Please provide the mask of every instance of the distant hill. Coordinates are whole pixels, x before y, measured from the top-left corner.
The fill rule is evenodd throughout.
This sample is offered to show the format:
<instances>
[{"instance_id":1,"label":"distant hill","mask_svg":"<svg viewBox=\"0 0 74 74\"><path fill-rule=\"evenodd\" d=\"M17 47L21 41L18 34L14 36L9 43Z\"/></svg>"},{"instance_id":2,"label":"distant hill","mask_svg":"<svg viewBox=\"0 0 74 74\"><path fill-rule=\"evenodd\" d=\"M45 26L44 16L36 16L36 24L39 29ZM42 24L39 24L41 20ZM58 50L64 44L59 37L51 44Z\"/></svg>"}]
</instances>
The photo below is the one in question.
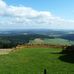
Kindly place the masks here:
<instances>
[{"instance_id":1,"label":"distant hill","mask_svg":"<svg viewBox=\"0 0 74 74\"><path fill-rule=\"evenodd\" d=\"M53 39L47 38L43 39L37 38L33 40L31 40L29 42L29 44L44 44L57 45L70 45L74 44L74 41L70 41L66 39L58 38L51 38Z\"/></svg>"},{"instance_id":2,"label":"distant hill","mask_svg":"<svg viewBox=\"0 0 74 74\"><path fill-rule=\"evenodd\" d=\"M27 30L21 30L7 31L0 31L0 44L2 48L3 43L6 48L6 44L9 48L9 45L14 46L21 44L25 44L30 43L28 42L33 43L41 43L56 44L61 44L61 43L65 44L69 44L69 42L73 43L72 44L74 43L70 41L72 41L74 41L74 31L64 31L50 30L41 29L43 30L38 29L40 30L36 29L31 29ZM31 42L29 41L33 41Z\"/></svg>"},{"instance_id":3,"label":"distant hill","mask_svg":"<svg viewBox=\"0 0 74 74\"><path fill-rule=\"evenodd\" d=\"M74 34L66 34L59 37L65 39L69 40L74 41Z\"/></svg>"}]
</instances>

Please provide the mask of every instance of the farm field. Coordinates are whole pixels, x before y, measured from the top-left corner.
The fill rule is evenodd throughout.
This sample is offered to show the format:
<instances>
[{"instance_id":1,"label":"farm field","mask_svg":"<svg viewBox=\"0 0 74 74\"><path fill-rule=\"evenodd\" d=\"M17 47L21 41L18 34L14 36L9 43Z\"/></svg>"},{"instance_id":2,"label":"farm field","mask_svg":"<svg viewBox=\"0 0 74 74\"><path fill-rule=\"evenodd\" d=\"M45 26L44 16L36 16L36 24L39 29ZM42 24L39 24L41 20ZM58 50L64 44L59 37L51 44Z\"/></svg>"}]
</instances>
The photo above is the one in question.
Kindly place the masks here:
<instances>
[{"instance_id":1,"label":"farm field","mask_svg":"<svg viewBox=\"0 0 74 74\"><path fill-rule=\"evenodd\" d=\"M18 49L14 51L9 53L10 54L0 55L0 74L44 74L44 69L46 69L47 73L48 74L74 74L74 66L73 62L71 63L72 62L68 62L71 61L71 60L68 59L69 61L64 61L64 59L63 61L64 57L63 55L65 54L60 54L58 53L62 51L62 49L60 48L21 48L23 49ZM60 59L61 56L63 59Z\"/></svg>"},{"instance_id":2,"label":"farm field","mask_svg":"<svg viewBox=\"0 0 74 74\"><path fill-rule=\"evenodd\" d=\"M29 44L40 44L38 43L42 44L46 44L59 45L70 45L74 44L74 41L72 41L65 39L59 38L55 38L49 39L51 38L46 38L42 40L43 39L37 39L37 38L29 42Z\"/></svg>"}]
</instances>

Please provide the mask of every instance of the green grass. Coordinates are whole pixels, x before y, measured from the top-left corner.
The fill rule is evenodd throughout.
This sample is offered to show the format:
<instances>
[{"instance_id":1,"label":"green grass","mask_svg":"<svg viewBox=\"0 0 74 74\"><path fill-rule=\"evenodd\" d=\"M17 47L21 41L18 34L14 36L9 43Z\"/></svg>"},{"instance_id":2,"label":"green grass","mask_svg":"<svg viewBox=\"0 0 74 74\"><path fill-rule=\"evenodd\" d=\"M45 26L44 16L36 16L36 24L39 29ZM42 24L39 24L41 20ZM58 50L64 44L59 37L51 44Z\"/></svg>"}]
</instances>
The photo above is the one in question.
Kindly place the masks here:
<instances>
[{"instance_id":1,"label":"green grass","mask_svg":"<svg viewBox=\"0 0 74 74\"><path fill-rule=\"evenodd\" d=\"M45 69L47 70L47 74L74 74L74 64L61 61L59 58L62 54L54 54L55 52L59 52L62 50L58 48L59 49L49 48L22 48L24 49L17 50L14 52L9 53L11 54L5 55L0 55L0 74L44 74L43 71Z\"/></svg>"},{"instance_id":2,"label":"green grass","mask_svg":"<svg viewBox=\"0 0 74 74\"><path fill-rule=\"evenodd\" d=\"M36 40L38 39L32 40L31 41L30 39L29 44L46 44L59 45L70 45L74 44L74 41L72 41L60 38L54 38L52 39L46 38L42 40Z\"/></svg>"},{"instance_id":3,"label":"green grass","mask_svg":"<svg viewBox=\"0 0 74 74\"><path fill-rule=\"evenodd\" d=\"M65 39L57 38L53 38L55 39L44 39L44 42L48 44L59 45L69 45L74 44L74 41L70 41Z\"/></svg>"}]
</instances>

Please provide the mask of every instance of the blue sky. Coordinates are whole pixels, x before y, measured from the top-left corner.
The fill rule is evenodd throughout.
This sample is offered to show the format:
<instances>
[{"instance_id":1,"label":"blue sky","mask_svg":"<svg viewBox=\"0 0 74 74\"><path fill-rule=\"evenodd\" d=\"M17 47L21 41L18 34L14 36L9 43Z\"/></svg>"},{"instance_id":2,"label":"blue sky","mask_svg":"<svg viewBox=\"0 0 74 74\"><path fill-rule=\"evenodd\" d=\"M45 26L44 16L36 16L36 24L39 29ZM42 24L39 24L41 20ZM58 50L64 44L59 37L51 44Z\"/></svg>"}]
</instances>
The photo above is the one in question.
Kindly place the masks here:
<instances>
[{"instance_id":1,"label":"blue sky","mask_svg":"<svg viewBox=\"0 0 74 74\"><path fill-rule=\"evenodd\" d=\"M3 0L6 1L7 4L12 5L18 6L21 5L28 7L31 7L37 10L51 11L54 15L59 16L66 19L74 19L74 0Z\"/></svg>"},{"instance_id":2,"label":"blue sky","mask_svg":"<svg viewBox=\"0 0 74 74\"><path fill-rule=\"evenodd\" d=\"M21 28L19 29L34 28L41 28L56 29L74 29L74 0L0 0L0 22L1 26L0 24L0 29L17 29Z\"/></svg>"}]
</instances>

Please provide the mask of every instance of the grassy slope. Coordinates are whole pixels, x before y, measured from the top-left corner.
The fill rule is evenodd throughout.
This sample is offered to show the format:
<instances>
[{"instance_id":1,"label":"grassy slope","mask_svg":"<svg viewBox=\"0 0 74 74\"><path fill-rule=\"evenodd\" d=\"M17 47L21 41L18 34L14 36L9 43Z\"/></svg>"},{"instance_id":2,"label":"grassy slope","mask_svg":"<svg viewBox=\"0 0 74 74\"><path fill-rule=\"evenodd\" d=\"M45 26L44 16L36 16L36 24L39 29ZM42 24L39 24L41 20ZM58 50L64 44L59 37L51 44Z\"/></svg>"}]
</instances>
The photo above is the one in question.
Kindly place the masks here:
<instances>
[{"instance_id":1,"label":"grassy slope","mask_svg":"<svg viewBox=\"0 0 74 74\"><path fill-rule=\"evenodd\" d=\"M28 48L26 48L13 52L9 53L11 54L5 55L0 55L0 74L44 74L43 71L45 69L47 69L47 74L74 74L73 72L74 70L74 64L69 63L65 62L62 61L58 59L61 55L62 54L52 54L52 52L58 52L62 50L60 49L46 48L30 48L32 49Z\"/></svg>"},{"instance_id":2,"label":"grassy slope","mask_svg":"<svg viewBox=\"0 0 74 74\"><path fill-rule=\"evenodd\" d=\"M38 41L40 40L36 41L38 40L33 40L28 43L33 44L38 44L41 43L39 44L43 43L41 44L46 44L59 45L69 45L74 44L74 41L70 41L65 39L60 38L56 38L52 39L45 38L42 43L42 40Z\"/></svg>"},{"instance_id":3,"label":"grassy slope","mask_svg":"<svg viewBox=\"0 0 74 74\"><path fill-rule=\"evenodd\" d=\"M45 39L44 42L49 44L53 44L58 45L56 44L63 45L70 45L74 43L74 42L64 39L59 38L55 38L53 39Z\"/></svg>"}]
</instances>

